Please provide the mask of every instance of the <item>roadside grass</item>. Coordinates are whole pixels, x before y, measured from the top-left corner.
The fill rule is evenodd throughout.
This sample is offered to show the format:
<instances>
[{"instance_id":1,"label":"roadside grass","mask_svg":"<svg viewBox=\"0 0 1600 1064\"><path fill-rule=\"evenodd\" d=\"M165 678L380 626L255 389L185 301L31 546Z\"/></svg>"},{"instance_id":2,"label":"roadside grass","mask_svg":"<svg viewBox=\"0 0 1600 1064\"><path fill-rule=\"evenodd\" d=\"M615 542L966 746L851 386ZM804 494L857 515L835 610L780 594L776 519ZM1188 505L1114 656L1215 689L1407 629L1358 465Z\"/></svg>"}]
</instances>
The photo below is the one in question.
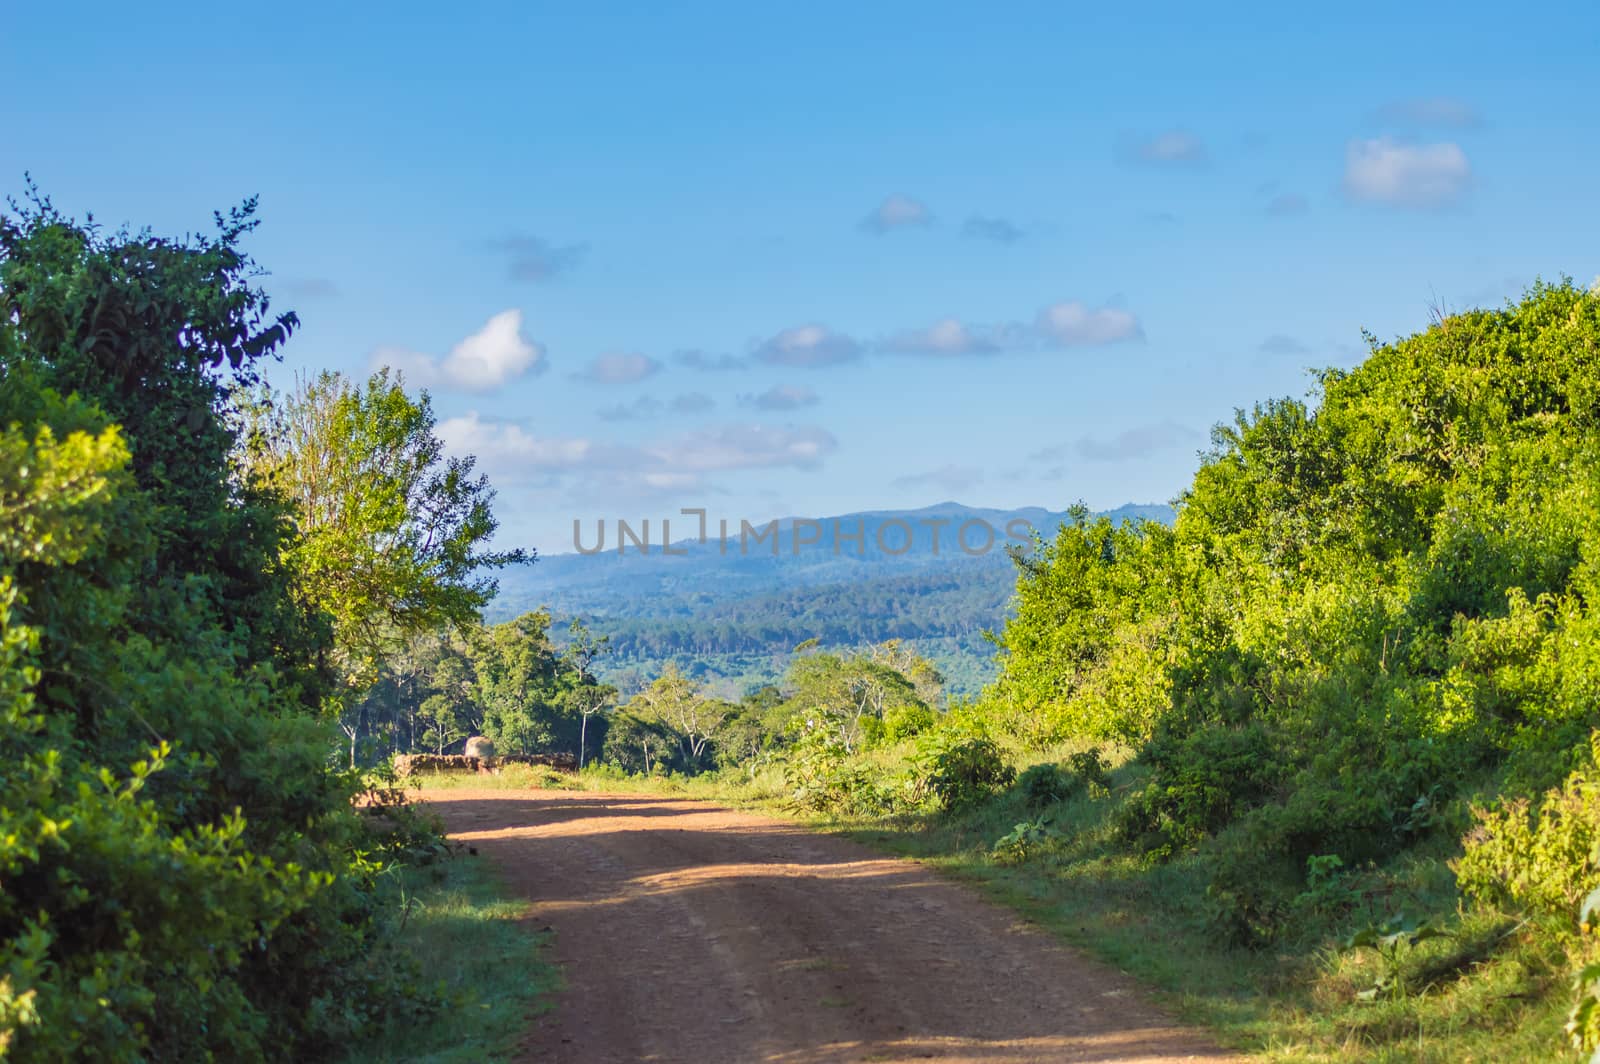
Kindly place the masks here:
<instances>
[{"instance_id":1,"label":"roadside grass","mask_svg":"<svg viewBox=\"0 0 1600 1064\"><path fill-rule=\"evenodd\" d=\"M696 776L628 776L608 766L590 767L579 775L518 773L427 780L423 789L462 787L575 789L698 798L779 815L925 864L976 888L1043 929L1143 982L1180 1019L1210 1028L1221 1043L1264 1061L1374 1061L1380 1064L1544 1064L1578 1060L1562 1035L1572 973L1596 948L1557 929L1463 908L1447 863L1455 846L1441 841L1387 865L1343 870L1297 900L1289 932L1265 949L1234 947L1214 929L1208 909L1209 857L1200 853L1157 865L1129 855L1114 836L1119 805L1145 782L1145 770L1113 751L1112 792L1033 809L1014 789L962 814L847 818L798 814L787 801L780 767ZM1354 931L1402 914L1445 924L1451 935L1418 945L1400 960L1404 994L1362 998L1386 972L1375 953L1341 948ZM1050 839L1016 864L998 861L993 844L1021 821L1046 818ZM1019 769L1033 762L1063 759L1074 747L1017 757ZM886 749L865 755L892 766L902 755Z\"/></svg>"},{"instance_id":2,"label":"roadside grass","mask_svg":"<svg viewBox=\"0 0 1600 1064\"><path fill-rule=\"evenodd\" d=\"M397 889L402 922L396 945L416 960L425 979L442 983L452 1004L444 1013L413 1022L396 1023L351 1049L345 1058L351 1064L406 1061L433 1064L509 1059L531 1016L547 1007L560 983L559 970L542 953L548 935L528 927L526 903L510 896L487 860L459 854L439 864L406 872Z\"/></svg>"}]
</instances>

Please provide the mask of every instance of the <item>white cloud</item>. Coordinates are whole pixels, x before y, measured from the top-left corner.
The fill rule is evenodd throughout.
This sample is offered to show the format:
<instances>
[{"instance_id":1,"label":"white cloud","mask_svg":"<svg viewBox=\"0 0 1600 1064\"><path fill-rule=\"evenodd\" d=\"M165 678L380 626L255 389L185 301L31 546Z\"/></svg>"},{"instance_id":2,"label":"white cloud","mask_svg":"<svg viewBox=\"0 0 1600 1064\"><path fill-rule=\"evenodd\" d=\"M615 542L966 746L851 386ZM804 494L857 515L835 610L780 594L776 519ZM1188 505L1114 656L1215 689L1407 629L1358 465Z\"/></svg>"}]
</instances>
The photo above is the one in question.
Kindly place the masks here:
<instances>
[{"instance_id":1,"label":"white cloud","mask_svg":"<svg viewBox=\"0 0 1600 1064\"><path fill-rule=\"evenodd\" d=\"M1111 307L1089 308L1076 300L1056 303L1041 310L1036 318L1035 331L1047 344L1061 347L1106 344L1138 338L1143 335L1138 319L1128 310Z\"/></svg>"},{"instance_id":2,"label":"white cloud","mask_svg":"<svg viewBox=\"0 0 1600 1064\"><path fill-rule=\"evenodd\" d=\"M465 415L448 418L438 424L436 431L448 452L459 457L473 456L490 472L523 474L575 470L600 466L616 467L628 464L628 450L612 447L584 438L536 437L515 423L481 419L475 411Z\"/></svg>"},{"instance_id":3,"label":"white cloud","mask_svg":"<svg viewBox=\"0 0 1600 1064\"><path fill-rule=\"evenodd\" d=\"M818 427L778 427L755 424L721 426L700 431L644 448L664 470L702 472L781 467L812 468L837 447L837 441L830 433Z\"/></svg>"},{"instance_id":4,"label":"white cloud","mask_svg":"<svg viewBox=\"0 0 1600 1064\"><path fill-rule=\"evenodd\" d=\"M663 410L663 404L652 396L640 396L631 403L621 403L597 410L595 415L602 420L614 422L646 419L657 415Z\"/></svg>"},{"instance_id":5,"label":"white cloud","mask_svg":"<svg viewBox=\"0 0 1600 1064\"><path fill-rule=\"evenodd\" d=\"M616 385L633 383L655 374L662 367L658 361L640 353L614 352L600 355L593 360L581 371L573 375L575 379L606 385Z\"/></svg>"},{"instance_id":6,"label":"white cloud","mask_svg":"<svg viewBox=\"0 0 1600 1064\"><path fill-rule=\"evenodd\" d=\"M441 387L477 393L491 392L528 373L542 373L547 367L544 348L522 334L523 315L520 310L510 309L492 316L481 329L456 344L442 360L423 354L395 348L378 349L371 358L374 365L388 365L402 372L414 383L423 387Z\"/></svg>"},{"instance_id":7,"label":"white cloud","mask_svg":"<svg viewBox=\"0 0 1600 1064\"><path fill-rule=\"evenodd\" d=\"M1000 350L1000 344L984 331L974 329L953 318L945 318L926 328L899 333L883 343L883 350L896 353L950 356L993 353Z\"/></svg>"},{"instance_id":8,"label":"white cloud","mask_svg":"<svg viewBox=\"0 0 1600 1064\"><path fill-rule=\"evenodd\" d=\"M932 214L924 203L904 196L892 195L886 198L861 221L860 227L865 231L881 235L898 229L931 225Z\"/></svg>"},{"instance_id":9,"label":"white cloud","mask_svg":"<svg viewBox=\"0 0 1600 1064\"><path fill-rule=\"evenodd\" d=\"M817 393L807 387L791 385L776 385L766 391L757 395L748 395L741 398L741 402L759 409L775 411L786 411L816 404L819 400Z\"/></svg>"},{"instance_id":10,"label":"white cloud","mask_svg":"<svg viewBox=\"0 0 1600 1064\"><path fill-rule=\"evenodd\" d=\"M1455 143L1410 144L1386 138L1353 141L1348 145L1343 183L1345 194L1353 200L1410 208L1435 208L1452 204L1465 193L1471 178L1471 167L1463 150Z\"/></svg>"},{"instance_id":11,"label":"white cloud","mask_svg":"<svg viewBox=\"0 0 1600 1064\"><path fill-rule=\"evenodd\" d=\"M1171 130L1136 143L1131 147L1131 155L1138 161L1160 165L1185 165L1192 166L1204 163L1208 157L1208 152L1203 142L1197 136L1182 130Z\"/></svg>"},{"instance_id":12,"label":"white cloud","mask_svg":"<svg viewBox=\"0 0 1600 1064\"><path fill-rule=\"evenodd\" d=\"M862 355L861 345L851 337L834 331L820 324L808 324L783 330L756 347L755 355L758 360L770 364L809 367L837 364L856 360Z\"/></svg>"},{"instance_id":13,"label":"white cloud","mask_svg":"<svg viewBox=\"0 0 1600 1064\"><path fill-rule=\"evenodd\" d=\"M694 476L705 473L781 467L812 469L837 448L837 440L821 427L778 427L756 424L735 424L700 430L638 446L611 444L585 437L539 437L515 423L482 418L475 412L441 421L436 431L450 454L460 457L473 456L493 479L520 482L554 474L590 476L599 473L637 479Z\"/></svg>"}]
</instances>

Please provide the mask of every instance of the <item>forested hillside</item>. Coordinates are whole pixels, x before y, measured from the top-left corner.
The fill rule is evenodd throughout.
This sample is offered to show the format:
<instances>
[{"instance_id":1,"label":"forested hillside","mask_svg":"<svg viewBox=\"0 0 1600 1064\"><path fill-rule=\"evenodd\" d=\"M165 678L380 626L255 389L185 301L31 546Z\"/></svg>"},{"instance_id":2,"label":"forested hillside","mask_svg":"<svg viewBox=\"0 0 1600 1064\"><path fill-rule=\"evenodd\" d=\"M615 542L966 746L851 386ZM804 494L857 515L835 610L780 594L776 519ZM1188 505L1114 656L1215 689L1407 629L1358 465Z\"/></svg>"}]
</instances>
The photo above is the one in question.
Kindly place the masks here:
<instances>
[{"instance_id":1,"label":"forested hillside","mask_svg":"<svg viewBox=\"0 0 1600 1064\"><path fill-rule=\"evenodd\" d=\"M996 675L993 644L983 633L1000 629L1015 591L1015 573L1008 548L1031 548L1033 535L1052 536L1067 514L1040 509L992 510L949 502L913 511L856 513L816 519L780 519L772 536L756 541L765 524L748 529L730 521L725 544L714 521L706 543L677 537L680 530L697 528L693 516L673 522L675 554L664 553L659 540L643 550L630 539L619 547L615 522L606 523L605 551L544 555L537 565L507 572L486 615L491 621L509 618L545 607L558 617L580 617L610 644L596 665L602 677L631 694L672 661L729 697L780 678L793 647L814 638L824 647L848 650L897 639L936 662L955 694L974 695ZM1105 515L1115 522L1143 519L1171 521L1170 507L1128 504ZM592 551L602 542L597 523L579 529L580 544Z\"/></svg>"}]
</instances>

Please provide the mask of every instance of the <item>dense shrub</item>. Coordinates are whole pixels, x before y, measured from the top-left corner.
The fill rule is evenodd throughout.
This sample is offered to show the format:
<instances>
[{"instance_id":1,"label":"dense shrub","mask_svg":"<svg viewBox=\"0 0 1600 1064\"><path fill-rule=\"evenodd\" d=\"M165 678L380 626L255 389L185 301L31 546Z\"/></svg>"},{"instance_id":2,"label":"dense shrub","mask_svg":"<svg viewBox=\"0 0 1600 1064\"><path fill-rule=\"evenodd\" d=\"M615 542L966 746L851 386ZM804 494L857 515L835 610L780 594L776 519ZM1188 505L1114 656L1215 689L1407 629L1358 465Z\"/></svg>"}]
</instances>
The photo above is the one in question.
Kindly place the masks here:
<instances>
[{"instance_id":1,"label":"dense shrub","mask_svg":"<svg viewBox=\"0 0 1600 1064\"><path fill-rule=\"evenodd\" d=\"M936 749L930 759L926 785L935 802L945 811L957 811L986 801L998 790L1010 784L1015 778L1015 770L1006 761L998 746L991 739L979 737L950 742Z\"/></svg>"},{"instance_id":2,"label":"dense shrub","mask_svg":"<svg viewBox=\"0 0 1600 1064\"><path fill-rule=\"evenodd\" d=\"M1264 798L1282 778L1285 769L1268 732L1258 724L1241 728L1223 727L1204 728L1186 736L1169 735L1148 745L1141 756L1156 769L1156 779L1130 798L1119 816L1122 836L1155 857L1168 857L1227 824L1236 811Z\"/></svg>"},{"instance_id":3,"label":"dense shrub","mask_svg":"<svg viewBox=\"0 0 1600 1064\"><path fill-rule=\"evenodd\" d=\"M935 711L923 702L906 702L889 708L884 713L882 719L882 736L885 741L894 742L913 737L932 727L938 719Z\"/></svg>"},{"instance_id":4,"label":"dense shrub","mask_svg":"<svg viewBox=\"0 0 1600 1064\"><path fill-rule=\"evenodd\" d=\"M1466 781L1495 775L1523 793L1537 793L1571 771L1600 701L1600 340L1600 296L1567 283L1535 286L1514 306L1447 317L1420 334L1373 347L1362 366L1319 373L1320 403L1279 400L1259 404L1219 427L1171 526L1090 520L1077 510L1055 537L1019 558L1017 613L1004 632L1003 675L982 701L991 725L1031 742L1115 738L1139 747L1149 784L1129 800L1122 837L1156 856L1187 850L1259 810L1263 835L1285 859L1323 851L1357 859L1382 858L1452 825L1445 814Z\"/></svg>"},{"instance_id":5,"label":"dense shrub","mask_svg":"<svg viewBox=\"0 0 1600 1064\"><path fill-rule=\"evenodd\" d=\"M1461 889L1470 897L1493 905L1567 920L1576 913L1580 902L1600 884L1600 786L1596 780L1596 767L1592 763L1544 795L1536 806L1524 797L1510 797L1494 808L1474 807L1476 826L1465 839L1463 856L1454 864Z\"/></svg>"},{"instance_id":6,"label":"dense shrub","mask_svg":"<svg viewBox=\"0 0 1600 1064\"><path fill-rule=\"evenodd\" d=\"M351 807L354 779L327 770L335 735L317 710L329 691L327 623L305 608L281 556L291 531L283 505L234 472L233 393L294 328L293 316L270 317L237 244L252 225L249 206L219 220L219 235L180 243L75 226L38 201L18 219L0 219L0 765L0 1042L16 1059L301 1059L326 1053L366 1026L433 1003L414 971L377 948L388 846Z\"/></svg>"},{"instance_id":7,"label":"dense shrub","mask_svg":"<svg viewBox=\"0 0 1600 1064\"><path fill-rule=\"evenodd\" d=\"M1067 801L1084 792L1083 781L1076 775L1053 763L1042 763L1030 766L1017 777L1016 789L1023 797L1025 804L1034 809L1042 809L1057 803Z\"/></svg>"},{"instance_id":8,"label":"dense shrub","mask_svg":"<svg viewBox=\"0 0 1600 1064\"><path fill-rule=\"evenodd\" d=\"M1099 747L1092 747L1069 755L1067 763L1072 774L1092 797L1102 797L1108 794L1111 788L1110 767Z\"/></svg>"}]
</instances>

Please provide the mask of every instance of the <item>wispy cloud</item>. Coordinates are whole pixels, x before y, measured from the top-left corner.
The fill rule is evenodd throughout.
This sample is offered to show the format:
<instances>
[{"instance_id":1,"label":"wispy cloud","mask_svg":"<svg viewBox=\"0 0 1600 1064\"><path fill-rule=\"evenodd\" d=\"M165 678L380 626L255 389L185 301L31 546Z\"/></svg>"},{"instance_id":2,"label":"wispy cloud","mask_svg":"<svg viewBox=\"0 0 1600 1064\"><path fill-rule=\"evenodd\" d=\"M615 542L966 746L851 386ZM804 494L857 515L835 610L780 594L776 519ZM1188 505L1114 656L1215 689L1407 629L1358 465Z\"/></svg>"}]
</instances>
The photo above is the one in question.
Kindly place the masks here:
<instances>
[{"instance_id":1,"label":"wispy cloud","mask_svg":"<svg viewBox=\"0 0 1600 1064\"><path fill-rule=\"evenodd\" d=\"M1196 167L1205 164L1210 156L1205 145L1196 135L1181 129L1173 129L1147 138L1134 141L1125 146L1124 154L1129 160L1152 165L1171 167Z\"/></svg>"},{"instance_id":2,"label":"wispy cloud","mask_svg":"<svg viewBox=\"0 0 1600 1064\"><path fill-rule=\"evenodd\" d=\"M573 374L574 379L602 385L617 385L634 383L658 372L662 366L658 361L643 354L626 352L613 352L603 354L595 358L580 372Z\"/></svg>"},{"instance_id":3,"label":"wispy cloud","mask_svg":"<svg viewBox=\"0 0 1600 1064\"><path fill-rule=\"evenodd\" d=\"M648 447L645 452L667 469L695 472L724 471L745 469L790 467L804 469L814 468L837 447L837 440L826 430L816 426L784 427L756 424L735 424L702 430Z\"/></svg>"},{"instance_id":4,"label":"wispy cloud","mask_svg":"<svg viewBox=\"0 0 1600 1064\"><path fill-rule=\"evenodd\" d=\"M414 383L424 387L438 387L471 392L491 392L524 375L542 373L547 367L544 348L522 334L523 315L520 310L510 309L492 316L481 329L456 344L443 359L399 348L383 348L373 353L372 365L387 365L401 371Z\"/></svg>"},{"instance_id":5,"label":"wispy cloud","mask_svg":"<svg viewBox=\"0 0 1600 1064\"><path fill-rule=\"evenodd\" d=\"M1423 127L1438 127L1464 129L1478 127L1483 123L1483 117L1476 107L1461 98L1445 96L1393 100L1381 107L1372 116L1378 123Z\"/></svg>"},{"instance_id":6,"label":"wispy cloud","mask_svg":"<svg viewBox=\"0 0 1600 1064\"><path fill-rule=\"evenodd\" d=\"M707 412L715 408L715 401L709 396L699 392L692 392L678 395L665 402L653 396L639 396L630 403L619 403L596 411L596 415L603 420L615 422L651 419L668 412L677 415L688 416Z\"/></svg>"},{"instance_id":7,"label":"wispy cloud","mask_svg":"<svg viewBox=\"0 0 1600 1064\"><path fill-rule=\"evenodd\" d=\"M530 282L543 282L576 268L588 254L587 244L556 245L536 236L511 236L490 242L490 248L504 257L511 280Z\"/></svg>"},{"instance_id":8,"label":"wispy cloud","mask_svg":"<svg viewBox=\"0 0 1600 1064\"><path fill-rule=\"evenodd\" d=\"M919 201L902 195L891 195L886 198L860 221L859 228L866 232L881 235L904 228L925 227L932 223L933 217L927 206Z\"/></svg>"},{"instance_id":9,"label":"wispy cloud","mask_svg":"<svg viewBox=\"0 0 1600 1064\"><path fill-rule=\"evenodd\" d=\"M439 422L438 435L452 455L476 457L491 477L516 482L554 475L590 475L598 473L653 478L660 484L679 477L679 483L704 473L777 468L814 469L837 448L837 441L828 431L816 426L780 427L758 424L734 424L693 431L640 445L619 445L584 437L540 437L514 422L482 418L476 411Z\"/></svg>"},{"instance_id":10,"label":"wispy cloud","mask_svg":"<svg viewBox=\"0 0 1600 1064\"><path fill-rule=\"evenodd\" d=\"M961 234L964 238L986 240L1003 244L1013 244L1024 238L1027 234L1023 228L1004 218L979 215L972 215L963 223Z\"/></svg>"},{"instance_id":11,"label":"wispy cloud","mask_svg":"<svg viewBox=\"0 0 1600 1064\"><path fill-rule=\"evenodd\" d=\"M651 396L640 396L630 403L620 403L596 410L596 416L602 420L612 422L640 420L654 417L660 414L664 408L661 401Z\"/></svg>"},{"instance_id":12,"label":"wispy cloud","mask_svg":"<svg viewBox=\"0 0 1600 1064\"><path fill-rule=\"evenodd\" d=\"M1171 421L1135 427L1110 437L1102 438L1087 436L1081 437L1075 444L1076 453L1085 460L1095 462L1121 462L1145 457L1155 452L1170 449L1187 444L1198 444L1203 436L1194 430Z\"/></svg>"},{"instance_id":13,"label":"wispy cloud","mask_svg":"<svg viewBox=\"0 0 1600 1064\"><path fill-rule=\"evenodd\" d=\"M818 394L811 389L801 386L779 384L759 394L742 396L740 401L745 405L768 411L787 411L813 405L819 402Z\"/></svg>"},{"instance_id":14,"label":"wispy cloud","mask_svg":"<svg viewBox=\"0 0 1600 1064\"><path fill-rule=\"evenodd\" d=\"M862 345L850 336L832 330L823 325L812 323L783 330L756 347L755 358L766 364L805 367L814 367L840 364L857 360L862 356Z\"/></svg>"},{"instance_id":15,"label":"wispy cloud","mask_svg":"<svg viewBox=\"0 0 1600 1064\"><path fill-rule=\"evenodd\" d=\"M893 353L931 355L963 355L992 353L1001 349L1001 345L984 330L971 327L954 318L945 318L926 328L905 331L890 337L881 345L883 350Z\"/></svg>"},{"instance_id":16,"label":"wispy cloud","mask_svg":"<svg viewBox=\"0 0 1600 1064\"><path fill-rule=\"evenodd\" d=\"M1125 309L1106 306L1091 308L1079 301L1073 300L1054 304L1042 309L1036 317L1035 330L1047 345L1061 347L1100 345L1143 338L1142 328L1135 315Z\"/></svg>"},{"instance_id":17,"label":"wispy cloud","mask_svg":"<svg viewBox=\"0 0 1600 1064\"><path fill-rule=\"evenodd\" d=\"M674 414L690 415L708 412L716 407L716 402L712 397L700 392L691 392L677 395L670 402L670 408Z\"/></svg>"},{"instance_id":18,"label":"wispy cloud","mask_svg":"<svg viewBox=\"0 0 1600 1064\"><path fill-rule=\"evenodd\" d=\"M983 482L984 478L984 471L979 467L947 464L936 469L926 472L898 477L892 482L896 487L917 487L934 486L951 493L961 493Z\"/></svg>"},{"instance_id":19,"label":"wispy cloud","mask_svg":"<svg viewBox=\"0 0 1600 1064\"><path fill-rule=\"evenodd\" d=\"M1426 209L1445 207L1459 201L1471 184L1471 167L1463 150L1456 143L1412 144L1386 138L1353 141L1348 145L1343 183L1344 192L1351 200L1405 208Z\"/></svg>"},{"instance_id":20,"label":"wispy cloud","mask_svg":"<svg viewBox=\"0 0 1600 1064\"><path fill-rule=\"evenodd\" d=\"M675 363L688 369L706 372L719 372L743 370L749 368L749 359L725 353L714 353L699 349L689 349L675 352L672 357Z\"/></svg>"},{"instance_id":21,"label":"wispy cloud","mask_svg":"<svg viewBox=\"0 0 1600 1064\"><path fill-rule=\"evenodd\" d=\"M1278 333L1267 336L1258 346L1258 351L1263 354L1275 356L1295 356L1307 354L1309 350L1305 345L1295 338L1286 334Z\"/></svg>"}]
</instances>

